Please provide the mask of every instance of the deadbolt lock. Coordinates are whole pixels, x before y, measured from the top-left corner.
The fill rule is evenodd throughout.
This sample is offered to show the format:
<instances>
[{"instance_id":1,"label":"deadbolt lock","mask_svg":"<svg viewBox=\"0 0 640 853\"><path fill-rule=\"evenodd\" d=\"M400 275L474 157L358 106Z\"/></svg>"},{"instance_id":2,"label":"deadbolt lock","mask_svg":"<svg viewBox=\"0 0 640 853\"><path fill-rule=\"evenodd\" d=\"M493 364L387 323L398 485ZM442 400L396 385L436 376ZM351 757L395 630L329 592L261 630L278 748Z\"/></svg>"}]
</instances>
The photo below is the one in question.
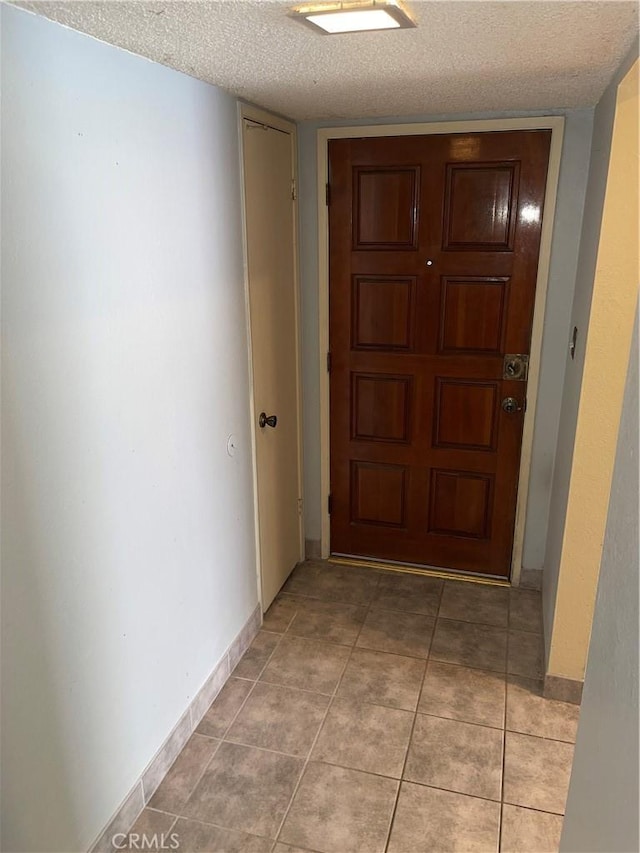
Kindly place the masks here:
<instances>
[{"instance_id":1,"label":"deadbolt lock","mask_svg":"<svg viewBox=\"0 0 640 853\"><path fill-rule=\"evenodd\" d=\"M525 354L507 354L504 356L503 369L503 379L510 380L523 381L527 381L528 372L529 356Z\"/></svg>"}]
</instances>

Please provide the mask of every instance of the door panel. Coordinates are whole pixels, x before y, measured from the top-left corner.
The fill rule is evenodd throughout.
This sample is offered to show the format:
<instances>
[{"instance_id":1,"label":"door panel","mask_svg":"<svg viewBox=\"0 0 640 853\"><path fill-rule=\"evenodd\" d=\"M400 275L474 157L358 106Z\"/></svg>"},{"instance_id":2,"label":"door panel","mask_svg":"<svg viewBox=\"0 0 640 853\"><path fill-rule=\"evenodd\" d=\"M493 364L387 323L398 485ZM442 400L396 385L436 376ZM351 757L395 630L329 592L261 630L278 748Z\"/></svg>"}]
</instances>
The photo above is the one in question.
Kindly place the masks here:
<instances>
[{"instance_id":1,"label":"door panel","mask_svg":"<svg viewBox=\"0 0 640 853\"><path fill-rule=\"evenodd\" d=\"M522 411L507 414L500 403L509 395L524 404L527 383L503 379L504 355L529 353L550 131L522 131L465 135L334 140L329 145L330 203L331 494L331 551L337 554L358 555L504 576L509 574L522 429Z\"/></svg>"},{"instance_id":2,"label":"door panel","mask_svg":"<svg viewBox=\"0 0 640 853\"><path fill-rule=\"evenodd\" d=\"M278 417L275 428L256 425L256 452L260 554L263 609L267 608L302 555L301 540L299 441L297 310L295 271L294 219L295 209L291 191L293 174L293 150L291 134L244 120L243 132L246 224L253 377L254 408L256 420L261 412Z\"/></svg>"},{"instance_id":3,"label":"door panel","mask_svg":"<svg viewBox=\"0 0 640 853\"><path fill-rule=\"evenodd\" d=\"M443 248L447 250L464 251L512 251L516 220L516 216L519 164L482 164L473 163L462 165L448 165L444 203L444 235Z\"/></svg>"},{"instance_id":4,"label":"door panel","mask_svg":"<svg viewBox=\"0 0 640 853\"><path fill-rule=\"evenodd\" d=\"M353 200L354 250L409 250L417 248L417 210L419 187L419 168L401 169L377 169L355 168Z\"/></svg>"},{"instance_id":5,"label":"door panel","mask_svg":"<svg viewBox=\"0 0 640 853\"><path fill-rule=\"evenodd\" d=\"M415 293L417 277L353 276L353 296L351 309L352 319L352 349L412 351L413 345Z\"/></svg>"},{"instance_id":6,"label":"door panel","mask_svg":"<svg viewBox=\"0 0 640 853\"><path fill-rule=\"evenodd\" d=\"M503 344L506 327L506 310L508 303L509 278L442 276L441 313L439 336L439 353L463 354L480 353L500 355L504 348Z\"/></svg>"},{"instance_id":7,"label":"door panel","mask_svg":"<svg viewBox=\"0 0 640 853\"><path fill-rule=\"evenodd\" d=\"M351 403L352 407L352 438L357 441L364 441L368 440L407 443L410 438L411 377L382 374L372 374L352 373Z\"/></svg>"}]
</instances>

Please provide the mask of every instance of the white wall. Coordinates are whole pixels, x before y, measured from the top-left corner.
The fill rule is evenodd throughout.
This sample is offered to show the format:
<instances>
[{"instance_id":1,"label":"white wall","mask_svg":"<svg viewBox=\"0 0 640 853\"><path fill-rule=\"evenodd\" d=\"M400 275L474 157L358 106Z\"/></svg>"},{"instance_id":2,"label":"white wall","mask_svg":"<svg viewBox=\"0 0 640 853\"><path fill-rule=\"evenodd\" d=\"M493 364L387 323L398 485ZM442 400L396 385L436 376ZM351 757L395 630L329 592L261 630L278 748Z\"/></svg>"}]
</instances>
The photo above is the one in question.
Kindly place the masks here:
<instances>
[{"instance_id":1,"label":"white wall","mask_svg":"<svg viewBox=\"0 0 640 853\"><path fill-rule=\"evenodd\" d=\"M575 359L570 359L568 351L563 356L564 384L562 389L561 410L550 503L549 526L544 563L543 606L545 629L546 659L550 656L551 636L555 610L566 518L585 356L586 337L589 323L610 154L618 84L637 55L636 46L622 65L596 107L593 128L593 138L583 219L575 290L568 328L578 327L578 335Z\"/></svg>"},{"instance_id":2,"label":"white wall","mask_svg":"<svg viewBox=\"0 0 640 853\"><path fill-rule=\"evenodd\" d=\"M639 552L638 449L638 323L637 317L621 420L608 516L576 747L561 844L561 851L615 853L630 853L639 850L638 817L639 788L638 779L638 719L639 711L638 688L639 666L638 639Z\"/></svg>"},{"instance_id":3,"label":"white wall","mask_svg":"<svg viewBox=\"0 0 640 853\"><path fill-rule=\"evenodd\" d=\"M542 569L545 550L550 499L563 385L570 316L576 273L581 223L589 161L593 111L586 109L569 111L549 110L542 114L564 114L566 119L549 276L538 402L537 406L523 560L524 568ZM305 433L305 519L307 539L319 540L321 533L319 374L318 335L318 279L316 130L324 126L421 122L479 118L514 117L538 113L518 113L432 116L313 122L304 122L299 127L300 223L300 248L303 324L303 362Z\"/></svg>"},{"instance_id":4,"label":"white wall","mask_svg":"<svg viewBox=\"0 0 640 853\"><path fill-rule=\"evenodd\" d=\"M233 99L213 87L2 4L2 431L2 623L3 629L2 750L3 850L85 850L114 811L257 605L251 475L236 108ZM227 435L237 434L239 451L233 459L226 455Z\"/></svg>"}]
</instances>

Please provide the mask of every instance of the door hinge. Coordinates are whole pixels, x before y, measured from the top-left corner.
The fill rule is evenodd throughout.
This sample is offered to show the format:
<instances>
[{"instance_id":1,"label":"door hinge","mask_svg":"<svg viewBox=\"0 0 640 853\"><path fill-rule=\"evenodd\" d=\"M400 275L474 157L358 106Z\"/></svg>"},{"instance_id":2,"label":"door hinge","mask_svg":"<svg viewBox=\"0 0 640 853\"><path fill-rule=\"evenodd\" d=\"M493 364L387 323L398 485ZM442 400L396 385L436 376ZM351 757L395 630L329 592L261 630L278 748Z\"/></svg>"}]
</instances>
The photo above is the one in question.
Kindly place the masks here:
<instances>
[{"instance_id":1,"label":"door hinge","mask_svg":"<svg viewBox=\"0 0 640 853\"><path fill-rule=\"evenodd\" d=\"M328 206L330 205L331 195L330 189L330 185L327 181L326 186L326 205Z\"/></svg>"},{"instance_id":2,"label":"door hinge","mask_svg":"<svg viewBox=\"0 0 640 853\"><path fill-rule=\"evenodd\" d=\"M329 515L333 514L332 513L333 500L331 494L328 495L327 504L327 510Z\"/></svg>"},{"instance_id":3,"label":"door hinge","mask_svg":"<svg viewBox=\"0 0 640 853\"><path fill-rule=\"evenodd\" d=\"M303 499L298 497L297 502L298 514L301 515L303 514Z\"/></svg>"},{"instance_id":4,"label":"door hinge","mask_svg":"<svg viewBox=\"0 0 640 853\"><path fill-rule=\"evenodd\" d=\"M293 201L297 200L297 190L296 181L294 177L291 181L291 197Z\"/></svg>"},{"instance_id":5,"label":"door hinge","mask_svg":"<svg viewBox=\"0 0 640 853\"><path fill-rule=\"evenodd\" d=\"M332 361L330 352L327 352L326 364L327 366L327 372L331 372Z\"/></svg>"}]
</instances>

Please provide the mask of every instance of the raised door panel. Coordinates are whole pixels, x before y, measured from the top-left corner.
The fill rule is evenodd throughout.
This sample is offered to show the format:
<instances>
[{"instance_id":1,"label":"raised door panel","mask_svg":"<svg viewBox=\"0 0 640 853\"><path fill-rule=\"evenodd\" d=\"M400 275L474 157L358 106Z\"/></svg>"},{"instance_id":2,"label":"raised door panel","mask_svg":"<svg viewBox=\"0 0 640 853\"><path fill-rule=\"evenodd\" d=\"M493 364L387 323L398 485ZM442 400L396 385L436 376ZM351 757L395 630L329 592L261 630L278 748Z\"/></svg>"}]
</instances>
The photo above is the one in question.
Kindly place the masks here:
<instances>
[{"instance_id":1,"label":"raised door panel","mask_svg":"<svg viewBox=\"0 0 640 853\"><path fill-rule=\"evenodd\" d=\"M443 353L460 354L480 353L490 355L503 355L507 312L509 277L461 277L443 276L441 287L441 313L439 339L439 351Z\"/></svg>"},{"instance_id":2,"label":"raised door panel","mask_svg":"<svg viewBox=\"0 0 640 853\"><path fill-rule=\"evenodd\" d=\"M389 168L355 167L353 174L353 249L358 250L416 250L418 237L418 196L420 184L420 170L418 166Z\"/></svg>"},{"instance_id":3,"label":"raised door panel","mask_svg":"<svg viewBox=\"0 0 640 853\"><path fill-rule=\"evenodd\" d=\"M400 528L405 526L407 481L407 471L406 466L356 461L351 461L351 522L355 524L364 524Z\"/></svg>"},{"instance_id":4,"label":"raised door panel","mask_svg":"<svg viewBox=\"0 0 640 853\"><path fill-rule=\"evenodd\" d=\"M386 442L407 443L410 439L410 417L412 377L394 375L353 373L352 377L351 390L352 418L352 439L357 440L370 440Z\"/></svg>"},{"instance_id":5,"label":"raised door panel","mask_svg":"<svg viewBox=\"0 0 640 853\"><path fill-rule=\"evenodd\" d=\"M351 314L352 318L352 348L359 350L401 351L411 351L413 347L413 331L415 308L416 277L374 276L357 275L353 277Z\"/></svg>"},{"instance_id":6,"label":"raised door panel","mask_svg":"<svg viewBox=\"0 0 640 853\"><path fill-rule=\"evenodd\" d=\"M497 441L497 425L498 383L469 380L457 380L438 377L436 381L433 443L435 447L490 451L495 450Z\"/></svg>"},{"instance_id":7,"label":"raised door panel","mask_svg":"<svg viewBox=\"0 0 640 853\"><path fill-rule=\"evenodd\" d=\"M445 197L444 236L443 249L458 251L512 251L514 243L519 177L519 163L488 163L448 164L446 174Z\"/></svg>"},{"instance_id":8,"label":"raised door panel","mask_svg":"<svg viewBox=\"0 0 640 853\"><path fill-rule=\"evenodd\" d=\"M441 470L433 470L431 475L428 531L432 533L479 539L488 539L490 534L493 482L492 476L472 473Z\"/></svg>"}]
</instances>

